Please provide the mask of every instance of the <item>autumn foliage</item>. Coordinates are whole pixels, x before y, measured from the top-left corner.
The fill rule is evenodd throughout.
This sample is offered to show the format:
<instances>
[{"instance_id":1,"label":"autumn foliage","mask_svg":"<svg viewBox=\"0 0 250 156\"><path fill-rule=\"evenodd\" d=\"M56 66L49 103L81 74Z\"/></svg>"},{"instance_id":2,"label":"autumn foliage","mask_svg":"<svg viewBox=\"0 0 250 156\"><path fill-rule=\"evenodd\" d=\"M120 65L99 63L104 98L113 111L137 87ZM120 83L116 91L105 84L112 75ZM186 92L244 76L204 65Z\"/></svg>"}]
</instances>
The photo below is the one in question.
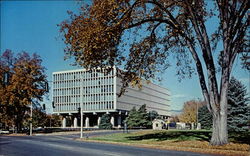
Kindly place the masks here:
<instances>
[{"instance_id":1,"label":"autumn foliage","mask_svg":"<svg viewBox=\"0 0 250 156\"><path fill-rule=\"evenodd\" d=\"M218 0L214 1L198 0L93 0L90 6L85 2L77 15L69 11L70 18L62 22L59 26L63 35L63 39L67 46L65 50L66 58L73 57L76 63L86 68L97 67L111 66L115 65L124 69L117 73L123 80L123 93L130 82L134 82L140 85L141 78L148 80L159 78L158 73L164 71L173 61L168 59L171 54L175 60L177 72L180 79L191 76L195 72L197 73L199 82L203 96L209 110L213 117L213 134L211 140L211 144L216 145L228 144L227 121L227 92L232 69L237 56L240 55L245 58L249 58L249 37L247 34L250 20L248 11L250 4L250 0ZM211 24L218 27L211 31ZM219 48L217 46L219 42L223 46ZM245 67L249 64L244 63Z\"/></svg>"},{"instance_id":2,"label":"autumn foliage","mask_svg":"<svg viewBox=\"0 0 250 156\"><path fill-rule=\"evenodd\" d=\"M1 82L0 87L0 102L1 106L0 121L2 123L7 127L14 125L16 125L20 130L25 114L29 114L30 110L30 105L37 106L39 105L39 101L43 101L43 95L47 93L46 88L47 79L46 81L45 68L41 65L42 61L41 58L36 53L31 56L25 52L19 53L14 57L14 53L7 49L0 57L0 78Z\"/></svg>"},{"instance_id":3,"label":"autumn foliage","mask_svg":"<svg viewBox=\"0 0 250 156\"><path fill-rule=\"evenodd\" d=\"M201 101L193 100L189 100L191 101L188 101L184 103L182 113L180 114L179 119L181 122L188 123L197 123L197 112L199 108L205 105L205 102Z\"/></svg>"}]
</instances>

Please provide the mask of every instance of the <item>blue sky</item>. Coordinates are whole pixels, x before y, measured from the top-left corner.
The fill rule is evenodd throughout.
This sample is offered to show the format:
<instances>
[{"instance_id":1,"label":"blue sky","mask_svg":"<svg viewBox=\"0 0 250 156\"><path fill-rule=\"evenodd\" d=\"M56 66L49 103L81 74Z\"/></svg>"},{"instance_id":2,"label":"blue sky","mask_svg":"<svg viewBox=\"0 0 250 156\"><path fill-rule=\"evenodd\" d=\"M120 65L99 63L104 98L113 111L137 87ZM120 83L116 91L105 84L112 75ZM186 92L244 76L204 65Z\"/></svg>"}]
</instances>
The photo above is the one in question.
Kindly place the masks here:
<instances>
[{"instance_id":1,"label":"blue sky","mask_svg":"<svg viewBox=\"0 0 250 156\"><path fill-rule=\"evenodd\" d=\"M79 4L75 1L64 1L1 1L1 28L0 37L1 41L0 48L1 55L6 49L10 49L16 53L23 51L31 53L37 53L43 58L43 64L47 69L46 73L48 76L48 80L51 80L52 72L63 70L76 69L77 67L70 65L71 61L64 61L64 43L62 42L57 24L68 18L67 10L76 10L79 8ZM184 102L188 100L202 98L202 96L197 77L197 75L193 75L192 79L185 79L180 82L177 79L175 66L172 66L162 75L163 79L159 84L169 89L171 93L171 108L175 110L180 110ZM233 69L233 75L247 86L248 90L250 89L250 84L249 79L250 74L245 70L240 70L240 62L238 58ZM49 100L44 101L47 105L48 112L51 112L51 97L49 94ZM214 29L212 23L208 31L213 31Z\"/></svg>"}]
</instances>

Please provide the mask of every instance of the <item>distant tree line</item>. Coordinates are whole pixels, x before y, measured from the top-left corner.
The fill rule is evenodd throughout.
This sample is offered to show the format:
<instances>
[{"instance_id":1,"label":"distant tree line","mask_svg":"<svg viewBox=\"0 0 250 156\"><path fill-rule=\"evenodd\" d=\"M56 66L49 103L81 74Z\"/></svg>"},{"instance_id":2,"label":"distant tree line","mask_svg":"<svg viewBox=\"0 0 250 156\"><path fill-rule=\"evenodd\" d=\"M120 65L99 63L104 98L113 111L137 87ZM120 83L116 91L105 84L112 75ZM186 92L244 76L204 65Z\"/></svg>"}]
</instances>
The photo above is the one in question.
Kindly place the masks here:
<instances>
[{"instance_id":1,"label":"distant tree line","mask_svg":"<svg viewBox=\"0 0 250 156\"><path fill-rule=\"evenodd\" d=\"M61 127L61 116L56 114L46 114L46 112L40 107L36 107L38 108L33 109L33 117L32 121L33 127ZM27 119L29 119L29 115L26 116L28 117L24 119L23 124L24 127L29 127L29 122L31 122Z\"/></svg>"}]
</instances>

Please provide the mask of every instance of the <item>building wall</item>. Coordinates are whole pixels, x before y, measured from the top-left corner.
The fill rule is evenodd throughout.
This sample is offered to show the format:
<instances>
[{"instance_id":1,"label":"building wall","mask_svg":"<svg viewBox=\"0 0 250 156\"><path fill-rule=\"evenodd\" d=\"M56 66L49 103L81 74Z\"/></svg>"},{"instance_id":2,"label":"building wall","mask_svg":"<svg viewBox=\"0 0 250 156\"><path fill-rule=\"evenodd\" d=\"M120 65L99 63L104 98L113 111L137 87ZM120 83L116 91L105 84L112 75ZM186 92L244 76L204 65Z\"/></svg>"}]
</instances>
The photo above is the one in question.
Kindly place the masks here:
<instances>
[{"instance_id":1,"label":"building wall","mask_svg":"<svg viewBox=\"0 0 250 156\"><path fill-rule=\"evenodd\" d=\"M86 127L91 126L95 126L99 122L101 115L109 112L115 127L116 124L118 127L122 125L122 121L126 116L128 111L132 109L135 105L137 109L142 105L146 104L148 112L154 110L158 112L158 114L165 116L170 116L170 110L169 106L170 102L169 100L170 94L168 90L152 83L147 84L143 81L141 89L129 87L128 86L127 91L123 96L119 97L116 94L120 92L121 84L121 79L116 77L116 68L113 68L111 72L106 74L95 69L90 72L82 69L78 70L75 70L56 72L53 73L53 99L55 106L53 112L63 115L65 119L63 122L70 119L72 120L71 125L74 122L79 124L78 108L80 108L80 104L83 103L83 110L85 123ZM66 117L71 114L70 118Z\"/></svg>"},{"instance_id":2,"label":"building wall","mask_svg":"<svg viewBox=\"0 0 250 156\"><path fill-rule=\"evenodd\" d=\"M93 70L91 73L85 70L74 70L70 71L54 72L53 75L53 99L55 106L54 113L76 113L80 105L82 99L83 101L83 112L98 112L113 111L115 110L114 103L115 96L114 91L114 80L113 71L107 75L103 73L97 72L97 70ZM83 96L81 98L81 92ZM80 87L82 84L82 88Z\"/></svg>"},{"instance_id":3,"label":"building wall","mask_svg":"<svg viewBox=\"0 0 250 156\"><path fill-rule=\"evenodd\" d=\"M152 83L147 83L144 81L142 81L142 86L141 88L135 87L131 87L131 86L127 88L125 94L118 98L117 101L117 109L126 110L131 110L134 106L138 109L141 105L146 104L148 112L153 110L157 111L159 115L168 116L170 116L170 102L169 98L170 96L170 92L166 89ZM120 92L121 86L121 79L117 77L117 92Z\"/></svg>"}]
</instances>

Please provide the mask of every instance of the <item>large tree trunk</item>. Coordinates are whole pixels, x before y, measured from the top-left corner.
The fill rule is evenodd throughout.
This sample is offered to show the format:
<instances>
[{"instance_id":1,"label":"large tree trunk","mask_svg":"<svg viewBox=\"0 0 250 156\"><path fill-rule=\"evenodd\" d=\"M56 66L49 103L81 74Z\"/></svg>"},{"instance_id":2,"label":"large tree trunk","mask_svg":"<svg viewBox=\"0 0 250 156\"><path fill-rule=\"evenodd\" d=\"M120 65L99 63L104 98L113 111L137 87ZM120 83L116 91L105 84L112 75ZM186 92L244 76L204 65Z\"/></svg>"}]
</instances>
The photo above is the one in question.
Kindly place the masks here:
<instances>
[{"instance_id":1,"label":"large tree trunk","mask_svg":"<svg viewBox=\"0 0 250 156\"><path fill-rule=\"evenodd\" d=\"M214 115L213 116L213 126L212 137L210 143L212 145L223 145L228 143L228 139L227 122L227 114L216 113L218 114Z\"/></svg>"},{"instance_id":2,"label":"large tree trunk","mask_svg":"<svg viewBox=\"0 0 250 156\"><path fill-rule=\"evenodd\" d=\"M227 121L227 93L228 83L227 81L225 82L224 80L224 84L226 84L222 86L220 94L220 100L219 109L215 112L213 112L213 128L212 137L210 143L212 145L223 145L228 143L228 138Z\"/></svg>"}]
</instances>

